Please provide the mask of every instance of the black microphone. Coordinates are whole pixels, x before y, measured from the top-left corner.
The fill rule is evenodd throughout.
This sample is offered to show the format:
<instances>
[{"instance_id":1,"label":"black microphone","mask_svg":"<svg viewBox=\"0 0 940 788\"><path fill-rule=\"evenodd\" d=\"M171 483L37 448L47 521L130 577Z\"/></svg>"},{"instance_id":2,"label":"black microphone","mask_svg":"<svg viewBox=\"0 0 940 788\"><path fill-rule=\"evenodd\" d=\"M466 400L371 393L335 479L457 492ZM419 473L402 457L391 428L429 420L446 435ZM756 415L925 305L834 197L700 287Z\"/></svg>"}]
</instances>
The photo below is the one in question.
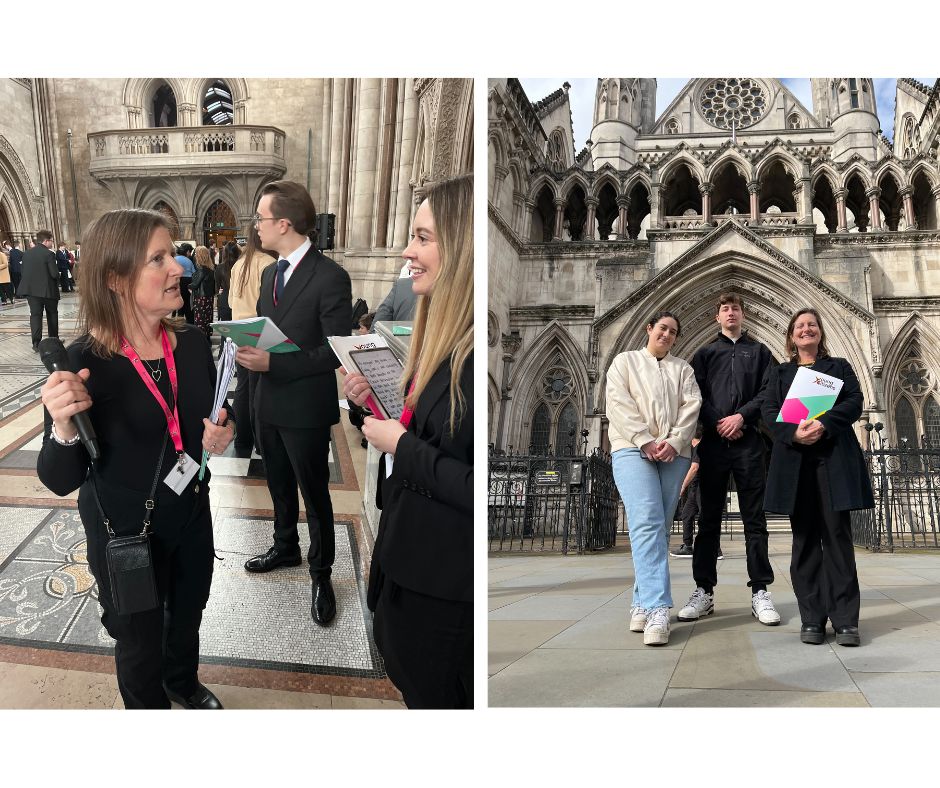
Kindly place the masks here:
<instances>
[{"instance_id":1,"label":"black microphone","mask_svg":"<svg viewBox=\"0 0 940 788\"><path fill-rule=\"evenodd\" d=\"M49 372L60 371L71 371L66 350L61 340L57 337L49 337L39 342L40 359ZM73 415L71 419L77 430L81 440L93 462L100 458L100 450L95 432L87 413L83 411Z\"/></svg>"}]
</instances>

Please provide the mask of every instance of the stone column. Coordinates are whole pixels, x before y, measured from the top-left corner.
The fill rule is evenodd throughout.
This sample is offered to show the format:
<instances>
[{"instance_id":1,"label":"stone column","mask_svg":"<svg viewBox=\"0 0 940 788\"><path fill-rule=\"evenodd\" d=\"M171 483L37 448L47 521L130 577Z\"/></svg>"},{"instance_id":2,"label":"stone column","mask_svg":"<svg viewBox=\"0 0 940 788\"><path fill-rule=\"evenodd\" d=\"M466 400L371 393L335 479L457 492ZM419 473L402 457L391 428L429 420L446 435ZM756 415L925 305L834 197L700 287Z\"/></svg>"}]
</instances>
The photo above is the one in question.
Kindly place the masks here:
<instances>
[{"instance_id":1,"label":"stone column","mask_svg":"<svg viewBox=\"0 0 940 788\"><path fill-rule=\"evenodd\" d=\"M398 181L398 196L396 202L393 242L395 249L402 249L408 245L412 215L412 186L410 182L416 155L417 135L418 97L414 89L414 78L405 78L403 87L404 103L402 113L400 153Z\"/></svg>"},{"instance_id":2,"label":"stone column","mask_svg":"<svg viewBox=\"0 0 940 788\"><path fill-rule=\"evenodd\" d=\"M554 204L556 209L553 235L552 240L557 241L562 239L563 218L566 201L562 198L556 198Z\"/></svg>"},{"instance_id":3,"label":"stone column","mask_svg":"<svg viewBox=\"0 0 940 788\"><path fill-rule=\"evenodd\" d=\"M529 241L530 239L533 213L536 207L536 202L531 199L526 199L524 204L525 206L525 210L523 215L522 230L521 236L524 241Z\"/></svg>"},{"instance_id":4,"label":"stone column","mask_svg":"<svg viewBox=\"0 0 940 788\"><path fill-rule=\"evenodd\" d=\"M712 217L711 194L713 190L713 183L706 182L699 185L699 190L702 197L702 212L705 225L712 225Z\"/></svg>"},{"instance_id":5,"label":"stone column","mask_svg":"<svg viewBox=\"0 0 940 788\"><path fill-rule=\"evenodd\" d=\"M750 197L750 224L753 226L758 226L760 221L759 210L759 200L760 182L753 181L748 184L748 190Z\"/></svg>"},{"instance_id":6,"label":"stone column","mask_svg":"<svg viewBox=\"0 0 940 788\"><path fill-rule=\"evenodd\" d=\"M517 331L513 331L508 334L502 334L501 341L503 352L503 373L500 398L498 421L495 447L497 451L502 450L503 446L507 404L511 398L509 393L511 389L509 382L511 365L517 352L521 346L522 340Z\"/></svg>"},{"instance_id":7,"label":"stone column","mask_svg":"<svg viewBox=\"0 0 940 788\"><path fill-rule=\"evenodd\" d=\"M584 237L585 240L595 240L596 207L600 201L595 197L589 197L586 199L587 211L587 216Z\"/></svg>"},{"instance_id":8,"label":"stone column","mask_svg":"<svg viewBox=\"0 0 940 788\"><path fill-rule=\"evenodd\" d=\"M661 202L665 199L666 187L657 182L651 182L650 201L650 229L661 229L662 225L662 218L660 215L660 208Z\"/></svg>"},{"instance_id":9,"label":"stone column","mask_svg":"<svg viewBox=\"0 0 940 788\"><path fill-rule=\"evenodd\" d=\"M909 186L904 186L899 192L903 199L903 206L906 224L906 229L911 230L917 229L912 200L912 193L913 189Z\"/></svg>"},{"instance_id":10,"label":"stone column","mask_svg":"<svg viewBox=\"0 0 940 788\"><path fill-rule=\"evenodd\" d=\"M494 206L498 208L500 207L497 203L497 199L503 182L509 171L504 165L496 164L494 168L494 177L493 190L490 199Z\"/></svg>"},{"instance_id":11,"label":"stone column","mask_svg":"<svg viewBox=\"0 0 940 788\"><path fill-rule=\"evenodd\" d=\"M382 96L382 80L373 78L357 80L358 106L355 121L355 163L352 174L354 181L352 192L352 207L349 226L349 247L353 249L370 249L374 243L372 237L375 214L375 187L377 178L380 112Z\"/></svg>"},{"instance_id":12,"label":"stone column","mask_svg":"<svg viewBox=\"0 0 940 788\"><path fill-rule=\"evenodd\" d=\"M847 193L847 189L838 189L835 193L837 204L837 233L843 233L848 231L847 224L847 218L845 197Z\"/></svg>"},{"instance_id":13,"label":"stone column","mask_svg":"<svg viewBox=\"0 0 940 788\"><path fill-rule=\"evenodd\" d=\"M797 204L800 208L801 218L799 220L801 224L814 224L812 204L812 192L811 181L809 177L804 177L799 179L798 184L798 193Z\"/></svg>"},{"instance_id":14,"label":"stone column","mask_svg":"<svg viewBox=\"0 0 940 788\"><path fill-rule=\"evenodd\" d=\"M630 197L618 197L617 202L619 213L618 219L619 223L618 240L624 240L629 239L628 216L628 212L630 204Z\"/></svg>"},{"instance_id":15,"label":"stone column","mask_svg":"<svg viewBox=\"0 0 940 788\"><path fill-rule=\"evenodd\" d=\"M523 193L517 190L513 193L513 207L512 218L510 224L513 230L522 236L522 228L525 223L526 200ZM522 240L528 240L526 237Z\"/></svg>"},{"instance_id":16,"label":"stone column","mask_svg":"<svg viewBox=\"0 0 940 788\"><path fill-rule=\"evenodd\" d=\"M879 201L881 188L876 187L872 187L865 192L866 196L869 199L870 231L878 231L883 229L881 218L880 206Z\"/></svg>"},{"instance_id":17,"label":"stone column","mask_svg":"<svg viewBox=\"0 0 940 788\"><path fill-rule=\"evenodd\" d=\"M940 229L940 186L933 188L931 193L935 200L935 214L936 224L937 226L933 229Z\"/></svg>"}]
</instances>

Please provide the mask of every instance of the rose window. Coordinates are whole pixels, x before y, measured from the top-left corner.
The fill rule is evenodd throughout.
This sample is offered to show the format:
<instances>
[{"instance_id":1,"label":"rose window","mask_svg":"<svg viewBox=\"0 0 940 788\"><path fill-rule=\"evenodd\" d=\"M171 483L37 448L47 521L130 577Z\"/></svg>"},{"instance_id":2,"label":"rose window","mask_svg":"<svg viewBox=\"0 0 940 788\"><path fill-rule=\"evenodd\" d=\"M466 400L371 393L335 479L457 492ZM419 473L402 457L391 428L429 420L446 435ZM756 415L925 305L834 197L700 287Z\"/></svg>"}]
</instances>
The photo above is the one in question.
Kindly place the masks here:
<instances>
[{"instance_id":1,"label":"rose window","mask_svg":"<svg viewBox=\"0 0 940 788\"><path fill-rule=\"evenodd\" d=\"M929 390L930 386L929 374L925 366L919 361L913 360L904 365L899 372L900 384L902 388L915 396L920 396Z\"/></svg>"},{"instance_id":2,"label":"rose window","mask_svg":"<svg viewBox=\"0 0 940 788\"><path fill-rule=\"evenodd\" d=\"M559 367L554 367L548 371L543 380L543 393L545 397L551 401L558 402L568 397L572 392L572 376L566 369Z\"/></svg>"},{"instance_id":3,"label":"rose window","mask_svg":"<svg viewBox=\"0 0 940 788\"><path fill-rule=\"evenodd\" d=\"M762 87L756 80L748 78L719 78L708 83L702 93L700 100L700 108L707 122L714 126L724 129L739 129L753 125L765 115L767 110L767 98Z\"/></svg>"}]
</instances>

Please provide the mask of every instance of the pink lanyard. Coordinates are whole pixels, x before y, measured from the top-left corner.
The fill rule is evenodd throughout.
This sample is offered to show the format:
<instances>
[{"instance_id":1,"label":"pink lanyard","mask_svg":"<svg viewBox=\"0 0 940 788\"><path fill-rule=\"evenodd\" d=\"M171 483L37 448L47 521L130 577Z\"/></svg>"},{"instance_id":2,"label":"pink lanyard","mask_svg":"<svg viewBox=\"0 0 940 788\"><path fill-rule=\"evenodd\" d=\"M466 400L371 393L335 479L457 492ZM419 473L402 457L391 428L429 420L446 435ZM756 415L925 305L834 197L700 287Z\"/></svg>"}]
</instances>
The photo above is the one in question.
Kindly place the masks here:
<instances>
[{"instance_id":1,"label":"pink lanyard","mask_svg":"<svg viewBox=\"0 0 940 788\"><path fill-rule=\"evenodd\" d=\"M405 404L399 422L407 429L413 417L413 410ZM410 396L413 391L415 385L417 374L417 369L410 385L407 396Z\"/></svg>"},{"instance_id":2,"label":"pink lanyard","mask_svg":"<svg viewBox=\"0 0 940 788\"><path fill-rule=\"evenodd\" d=\"M180 463L184 455L184 449L180 431L177 403L178 381L172 350L166 330L162 328L162 343L164 358L166 362L171 385L174 405L172 413L150 374L144 370L144 365L136 351L124 337L120 338L122 349L149 390L163 410L168 424L170 435Z\"/></svg>"}]
</instances>

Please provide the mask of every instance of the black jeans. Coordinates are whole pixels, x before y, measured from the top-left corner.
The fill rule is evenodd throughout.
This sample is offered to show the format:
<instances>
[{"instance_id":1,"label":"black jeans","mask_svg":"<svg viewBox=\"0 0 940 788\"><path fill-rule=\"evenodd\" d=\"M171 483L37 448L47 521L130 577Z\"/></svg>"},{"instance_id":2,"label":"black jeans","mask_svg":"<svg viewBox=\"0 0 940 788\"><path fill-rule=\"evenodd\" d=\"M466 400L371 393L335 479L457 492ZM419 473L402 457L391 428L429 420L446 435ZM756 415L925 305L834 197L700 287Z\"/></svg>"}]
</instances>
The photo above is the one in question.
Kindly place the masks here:
<instances>
[{"instance_id":1,"label":"black jeans","mask_svg":"<svg viewBox=\"0 0 940 788\"><path fill-rule=\"evenodd\" d=\"M49 336L58 338L58 299L27 296L30 313L30 324L32 343L35 347L42 339L42 323L43 311L45 311L48 327Z\"/></svg>"},{"instance_id":2,"label":"black jeans","mask_svg":"<svg viewBox=\"0 0 940 788\"><path fill-rule=\"evenodd\" d=\"M697 477L688 487L682 501L680 517L682 521L683 532L682 534L683 544L692 547L695 521L700 512L699 489Z\"/></svg>"},{"instance_id":3,"label":"black jeans","mask_svg":"<svg viewBox=\"0 0 940 788\"><path fill-rule=\"evenodd\" d=\"M259 427L260 446L275 514L274 529L274 547L285 553L297 552L299 543L298 524L299 514L298 485L304 500L310 541L308 556L310 574L314 579L319 576L330 577L335 556L335 538L333 512L329 489L330 426L291 429L262 423Z\"/></svg>"},{"instance_id":4,"label":"black jeans","mask_svg":"<svg viewBox=\"0 0 940 788\"><path fill-rule=\"evenodd\" d=\"M765 514L763 508L765 484L764 443L756 429L746 429L743 436L735 441L726 441L714 433L706 434L698 447L700 466L698 472L701 509L699 517L699 530L695 539L693 557L693 575L697 585L710 591L717 583L717 558L720 542L720 529L726 501L729 477L734 477L745 534L746 558L750 587L765 588L773 582L774 577L768 554L768 534Z\"/></svg>"},{"instance_id":5,"label":"black jeans","mask_svg":"<svg viewBox=\"0 0 940 788\"><path fill-rule=\"evenodd\" d=\"M802 459L794 511L790 518L793 540L790 571L791 580L798 603L802 622L824 625L828 617L834 627L859 625L860 596L849 511L833 511L830 502L828 471L824 461L815 457L807 456Z\"/></svg>"},{"instance_id":6,"label":"black jeans","mask_svg":"<svg viewBox=\"0 0 940 788\"><path fill-rule=\"evenodd\" d=\"M254 396L259 375L236 363L237 374L235 390L233 400L233 409L237 427L234 441L236 454L240 456L250 456L255 444Z\"/></svg>"},{"instance_id":7,"label":"black jeans","mask_svg":"<svg viewBox=\"0 0 940 788\"><path fill-rule=\"evenodd\" d=\"M13 289L11 283L0 283L0 302L4 303L8 301L13 301Z\"/></svg>"},{"instance_id":8,"label":"black jeans","mask_svg":"<svg viewBox=\"0 0 940 788\"><path fill-rule=\"evenodd\" d=\"M14 294L17 294L21 278L21 272L11 271L11 280L13 288Z\"/></svg>"},{"instance_id":9,"label":"black jeans","mask_svg":"<svg viewBox=\"0 0 940 788\"><path fill-rule=\"evenodd\" d=\"M175 512L154 529L150 541L159 598L162 604L153 610L121 616L114 611L105 554L108 536L93 499L83 487L79 507L86 534L89 567L98 584L103 626L115 640L115 659L118 686L126 709L165 709L171 706L163 686L186 698L196 692L199 652L199 631L203 610L209 597L214 559L213 536L207 489L190 512ZM126 535L140 529L142 502L122 519L113 496L102 502L118 535Z\"/></svg>"}]
</instances>

